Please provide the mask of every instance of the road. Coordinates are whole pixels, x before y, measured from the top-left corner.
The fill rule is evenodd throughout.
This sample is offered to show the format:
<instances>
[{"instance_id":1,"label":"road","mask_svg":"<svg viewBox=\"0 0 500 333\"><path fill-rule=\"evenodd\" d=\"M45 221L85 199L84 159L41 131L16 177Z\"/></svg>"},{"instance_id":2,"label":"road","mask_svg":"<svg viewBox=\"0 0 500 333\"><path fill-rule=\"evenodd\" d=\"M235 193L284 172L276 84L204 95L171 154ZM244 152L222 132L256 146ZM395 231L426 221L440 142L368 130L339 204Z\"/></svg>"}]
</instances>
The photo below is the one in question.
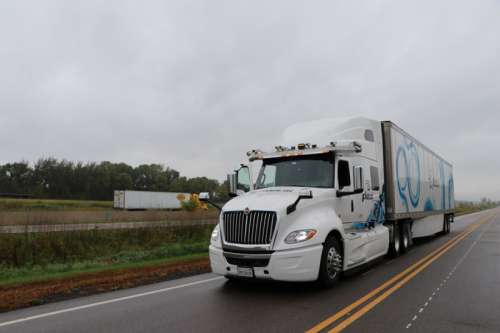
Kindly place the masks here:
<instances>
[{"instance_id":1,"label":"road","mask_svg":"<svg viewBox=\"0 0 500 333\"><path fill-rule=\"evenodd\" d=\"M345 277L340 285L330 290L321 290L309 284L259 283L231 283L212 274L207 274L141 287L61 302L0 314L0 332L256 332L324 332L500 332L500 210L493 210L457 218L449 235L418 242L407 254L392 260L382 259L372 265Z\"/></svg>"}]
</instances>

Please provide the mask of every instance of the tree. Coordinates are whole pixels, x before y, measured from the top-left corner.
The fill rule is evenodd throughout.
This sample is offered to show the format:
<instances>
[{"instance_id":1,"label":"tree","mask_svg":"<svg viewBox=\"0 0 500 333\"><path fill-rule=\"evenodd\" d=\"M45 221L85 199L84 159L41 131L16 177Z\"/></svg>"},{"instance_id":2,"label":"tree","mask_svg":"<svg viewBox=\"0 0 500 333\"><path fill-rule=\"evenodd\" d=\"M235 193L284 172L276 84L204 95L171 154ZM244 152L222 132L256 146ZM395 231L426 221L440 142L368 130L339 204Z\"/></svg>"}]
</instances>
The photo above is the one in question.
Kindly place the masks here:
<instances>
[{"instance_id":1,"label":"tree","mask_svg":"<svg viewBox=\"0 0 500 333\"><path fill-rule=\"evenodd\" d=\"M217 180L201 177L190 178L182 177L178 171L160 164L145 164L133 167L125 163L114 163L106 161L95 163L72 162L65 160L59 160L52 158L41 158L32 166L27 162L11 163L0 166L0 193L27 194L43 198L81 199L94 200L112 200L114 190L131 190L185 192L215 192L220 186Z\"/></svg>"}]
</instances>

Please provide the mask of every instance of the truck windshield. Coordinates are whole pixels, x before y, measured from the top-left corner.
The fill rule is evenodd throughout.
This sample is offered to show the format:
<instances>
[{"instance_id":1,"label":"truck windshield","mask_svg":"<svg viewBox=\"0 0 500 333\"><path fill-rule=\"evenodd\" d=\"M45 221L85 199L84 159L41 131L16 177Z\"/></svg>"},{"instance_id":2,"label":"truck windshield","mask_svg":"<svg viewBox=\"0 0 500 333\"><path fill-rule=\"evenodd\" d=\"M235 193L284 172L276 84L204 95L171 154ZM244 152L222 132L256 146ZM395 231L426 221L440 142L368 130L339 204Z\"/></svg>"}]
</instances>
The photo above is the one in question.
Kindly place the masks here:
<instances>
[{"instance_id":1,"label":"truck windshield","mask_svg":"<svg viewBox=\"0 0 500 333\"><path fill-rule=\"evenodd\" d=\"M333 154L329 153L325 154L269 159L264 160L256 184L256 189L280 186L313 187L328 188L332 188L334 183L334 173Z\"/></svg>"}]
</instances>

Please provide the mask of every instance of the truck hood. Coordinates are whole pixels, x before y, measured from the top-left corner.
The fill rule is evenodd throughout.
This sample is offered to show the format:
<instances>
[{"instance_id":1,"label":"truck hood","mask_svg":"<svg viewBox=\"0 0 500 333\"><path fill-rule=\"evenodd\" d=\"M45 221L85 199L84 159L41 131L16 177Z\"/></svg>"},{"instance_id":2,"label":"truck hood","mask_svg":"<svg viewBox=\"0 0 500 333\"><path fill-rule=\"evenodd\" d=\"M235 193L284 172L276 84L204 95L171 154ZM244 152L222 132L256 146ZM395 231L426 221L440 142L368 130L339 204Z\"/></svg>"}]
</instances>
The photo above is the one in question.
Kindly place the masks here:
<instances>
[{"instance_id":1,"label":"truck hood","mask_svg":"<svg viewBox=\"0 0 500 333\"><path fill-rule=\"evenodd\" d=\"M274 187L272 188L262 189L249 192L243 195L234 198L224 205L223 211L237 211L244 210L247 208L251 210L276 211L277 212L284 211L286 207L295 202L302 191L309 190L313 192L313 199L324 196L329 189L317 189L301 187ZM302 200L300 206L304 205L313 200Z\"/></svg>"}]
</instances>

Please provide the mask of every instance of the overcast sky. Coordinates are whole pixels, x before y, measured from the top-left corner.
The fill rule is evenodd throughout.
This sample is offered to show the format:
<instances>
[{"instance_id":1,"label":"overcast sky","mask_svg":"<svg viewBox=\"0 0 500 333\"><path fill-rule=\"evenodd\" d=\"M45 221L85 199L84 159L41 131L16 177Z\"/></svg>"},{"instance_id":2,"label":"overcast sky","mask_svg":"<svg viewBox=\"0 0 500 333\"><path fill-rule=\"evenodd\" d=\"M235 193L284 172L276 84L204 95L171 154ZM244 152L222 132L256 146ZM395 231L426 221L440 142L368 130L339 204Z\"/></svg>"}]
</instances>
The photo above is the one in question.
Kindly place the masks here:
<instances>
[{"instance_id":1,"label":"overcast sky","mask_svg":"<svg viewBox=\"0 0 500 333\"><path fill-rule=\"evenodd\" d=\"M185 176L207 176L221 179L240 162L244 152L251 148L270 148L278 143L281 131L292 123L313 119L360 115L393 121L454 164L457 199L478 199L484 195L500 201L500 2L484 0L419 1L235 1L172 1L35 1L6 0L0 2L0 163L23 160L34 161L43 156L85 161L122 161L135 165L143 163L161 163L177 169Z\"/></svg>"}]
</instances>

